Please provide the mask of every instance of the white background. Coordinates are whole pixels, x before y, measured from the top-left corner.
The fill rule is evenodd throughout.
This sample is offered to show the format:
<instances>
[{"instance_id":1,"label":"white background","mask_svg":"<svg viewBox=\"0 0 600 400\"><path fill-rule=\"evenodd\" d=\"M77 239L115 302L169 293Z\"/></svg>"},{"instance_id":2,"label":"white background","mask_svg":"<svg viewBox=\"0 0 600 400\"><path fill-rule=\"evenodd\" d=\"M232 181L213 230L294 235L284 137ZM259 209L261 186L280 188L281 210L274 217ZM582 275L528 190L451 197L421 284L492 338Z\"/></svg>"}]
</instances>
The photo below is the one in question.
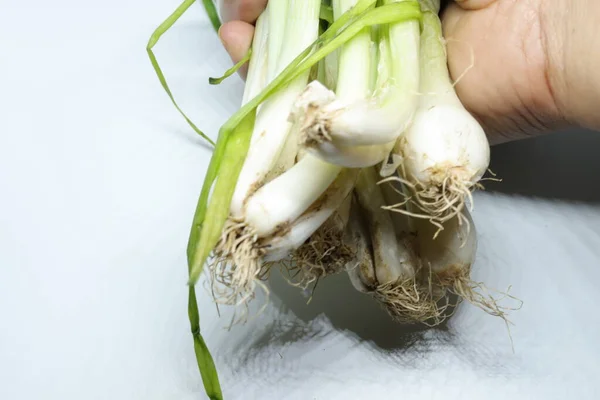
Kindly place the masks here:
<instances>
[{"instance_id":1,"label":"white background","mask_svg":"<svg viewBox=\"0 0 600 400\"><path fill-rule=\"evenodd\" d=\"M175 110L157 82L144 49L151 32L179 3L172 0L22 1L0 0L0 399L205 399L196 367L187 317L185 246L191 219L210 153ZM271 303L262 315L245 326L226 331L227 311L220 320L203 287L198 287L203 332L216 361L226 399L508 399L592 399L598 389L600 270L600 158L600 135L587 132L570 132L494 148L493 167L505 181L477 197L475 217L481 245L473 276L500 290L512 284L512 292L525 302L522 310L512 315L514 354L503 322L465 304L447 328L425 332L393 324L375 304L353 290L344 275L322 282L312 304L277 276L273 277ZM231 64L197 3L155 49L178 99L196 123L216 138L217 129L238 106L243 89L237 76L218 87L209 87L207 77L221 74Z\"/></svg>"}]
</instances>

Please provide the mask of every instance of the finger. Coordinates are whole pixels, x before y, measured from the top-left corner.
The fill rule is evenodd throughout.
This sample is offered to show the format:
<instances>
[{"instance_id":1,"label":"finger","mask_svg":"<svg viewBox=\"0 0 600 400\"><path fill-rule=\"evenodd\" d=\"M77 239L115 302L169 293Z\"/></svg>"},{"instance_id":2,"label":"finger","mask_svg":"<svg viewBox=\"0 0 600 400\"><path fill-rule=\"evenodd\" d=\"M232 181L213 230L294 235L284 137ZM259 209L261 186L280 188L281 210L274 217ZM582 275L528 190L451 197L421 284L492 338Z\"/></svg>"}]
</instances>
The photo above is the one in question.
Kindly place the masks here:
<instances>
[{"instance_id":1,"label":"finger","mask_svg":"<svg viewBox=\"0 0 600 400\"><path fill-rule=\"evenodd\" d=\"M219 31L219 36L222 43L232 60L234 64L240 61L246 55L252 44L254 30L254 26L248 23L240 21L232 21L223 24ZM239 74L245 79L247 72L248 65L244 65L239 71Z\"/></svg>"},{"instance_id":2,"label":"finger","mask_svg":"<svg viewBox=\"0 0 600 400\"><path fill-rule=\"evenodd\" d=\"M224 22L234 21L238 20L253 24L264 10L268 0L221 0L221 14Z\"/></svg>"},{"instance_id":3,"label":"finger","mask_svg":"<svg viewBox=\"0 0 600 400\"><path fill-rule=\"evenodd\" d=\"M464 9L472 10L476 10L488 7L488 6L496 1L497 0L455 0L458 5Z\"/></svg>"}]
</instances>

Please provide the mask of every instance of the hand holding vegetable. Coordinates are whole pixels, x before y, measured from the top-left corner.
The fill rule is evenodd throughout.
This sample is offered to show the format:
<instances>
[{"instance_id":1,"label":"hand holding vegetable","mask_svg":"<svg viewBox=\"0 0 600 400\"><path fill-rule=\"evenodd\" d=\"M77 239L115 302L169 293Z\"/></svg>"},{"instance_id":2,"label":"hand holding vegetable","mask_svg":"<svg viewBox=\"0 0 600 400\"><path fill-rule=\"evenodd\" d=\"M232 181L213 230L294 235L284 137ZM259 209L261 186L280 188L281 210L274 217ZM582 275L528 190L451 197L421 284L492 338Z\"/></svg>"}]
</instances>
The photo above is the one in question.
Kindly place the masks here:
<instances>
[{"instance_id":1,"label":"hand holding vegetable","mask_svg":"<svg viewBox=\"0 0 600 400\"><path fill-rule=\"evenodd\" d=\"M457 0L447 6L442 15L444 36L447 40L448 62L452 78L457 81L456 90L462 103L482 124L492 144L525 138L569 125L577 125L593 129L600 129L600 113L596 113L596 105L600 103L600 79L595 71L600 64L600 53L591 51L590 45L600 39L600 30L595 22L600 15L600 2L593 0ZM251 44L256 19L266 6L267 0L220 0L221 10L225 22L219 33L225 47L235 62L243 58Z\"/></svg>"},{"instance_id":2,"label":"hand holding vegetable","mask_svg":"<svg viewBox=\"0 0 600 400\"><path fill-rule=\"evenodd\" d=\"M201 192L188 241L189 310L198 364L210 398L222 398L211 357L201 337L194 287L206 266L213 300L235 307L243 319L258 286L268 291L265 280L273 267L279 266L297 286L306 287L329 275L347 271L354 288L375 298L395 320L439 325L455 307L454 295L494 315L504 318L506 309L469 277L477 248L475 225L470 215L471 192L479 187L490 161L489 142L481 121L496 142L503 140L499 132L517 132L521 137L554 127L576 114L561 105L594 99L571 90L575 85L565 85L567 72L587 70L567 66L558 55L578 48L572 44L563 52L560 31L547 28L550 18L538 0L462 0L448 7L440 20L441 0L269 0L220 0L221 14L226 21L218 33L236 65L223 78L245 64L240 73L247 79L240 107L220 129ZM152 36L147 50L162 85L175 103L151 49L162 33L196 1L185 0ZM220 26L212 0L202 1L214 27ZM204 134L188 120L197 133Z\"/></svg>"}]
</instances>

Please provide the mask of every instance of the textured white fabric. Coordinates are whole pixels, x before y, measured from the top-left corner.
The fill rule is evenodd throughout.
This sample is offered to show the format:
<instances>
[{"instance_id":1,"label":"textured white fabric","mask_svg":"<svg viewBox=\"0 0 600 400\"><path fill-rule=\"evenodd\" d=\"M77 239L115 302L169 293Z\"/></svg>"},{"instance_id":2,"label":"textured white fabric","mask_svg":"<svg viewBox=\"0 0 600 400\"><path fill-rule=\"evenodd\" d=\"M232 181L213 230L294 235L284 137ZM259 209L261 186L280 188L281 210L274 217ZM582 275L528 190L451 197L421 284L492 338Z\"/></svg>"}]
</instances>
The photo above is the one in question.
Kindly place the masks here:
<instances>
[{"instance_id":1,"label":"textured white fabric","mask_svg":"<svg viewBox=\"0 0 600 400\"><path fill-rule=\"evenodd\" d=\"M205 399L196 367L187 317L185 248L189 226L210 153L173 108L154 75L144 49L151 31L178 5L177 1L106 0L91 2L67 0L21 2L0 0L0 316L0 399L54 399ZM480 244L474 276L501 290L513 284L512 293L524 300L524 308L512 316L513 355L504 323L468 305L462 306L447 329L420 332L396 325L366 297L354 291L344 275L321 283L312 303L275 274L271 283L271 303L263 314L246 325L226 331L228 310L219 318L205 291L199 287L203 333L216 359L226 399L331 399L592 399L599 389L600 317L595 306L600 300L600 183L599 135L569 133L494 149L494 169L506 180L497 189L526 194L530 197L491 193L477 195L475 216ZM197 3L155 49L175 94L192 119L212 136L238 105L243 89L237 76L218 87L208 86L207 77L219 75L231 64Z\"/></svg>"}]
</instances>

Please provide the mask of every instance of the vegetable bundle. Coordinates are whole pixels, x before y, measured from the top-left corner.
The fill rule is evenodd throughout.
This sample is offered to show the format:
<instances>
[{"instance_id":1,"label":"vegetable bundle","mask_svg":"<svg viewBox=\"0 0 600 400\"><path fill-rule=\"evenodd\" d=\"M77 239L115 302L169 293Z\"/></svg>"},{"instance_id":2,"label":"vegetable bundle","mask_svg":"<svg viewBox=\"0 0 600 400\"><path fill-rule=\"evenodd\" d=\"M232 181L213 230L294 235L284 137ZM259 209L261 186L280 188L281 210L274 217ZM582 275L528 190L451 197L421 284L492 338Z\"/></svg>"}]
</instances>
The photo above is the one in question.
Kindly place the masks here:
<instances>
[{"instance_id":1,"label":"vegetable bundle","mask_svg":"<svg viewBox=\"0 0 600 400\"><path fill-rule=\"evenodd\" d=\"M206 264L215 301L244 309L273 267L278 266L291 274L291 283L305 288L330 274L347 273L355 289L373 296L395 320L436 325L448 317L453 295L477 305L492 314L504 317L504 311L492 297L482 295L469 276L477 248L476 231L467 206L472 204L471 192L478 187L489 165L490 149L484 130L459 101L449 74L437 0L271 0L257 21L254 40L248 57L226 73L225 78L249 61L248 74L240 109L221 127L195 214L188 249L190 276L190 315L197 344L197 357L208 393L218 399L221 395L212 360L199 333L194 287ZM186 1L171 19L171 24L194 1ZM150 47L149 55L170 95ZM203 0L211 15L215 16L213 3Z\"/></svg>"}]
</instances>

